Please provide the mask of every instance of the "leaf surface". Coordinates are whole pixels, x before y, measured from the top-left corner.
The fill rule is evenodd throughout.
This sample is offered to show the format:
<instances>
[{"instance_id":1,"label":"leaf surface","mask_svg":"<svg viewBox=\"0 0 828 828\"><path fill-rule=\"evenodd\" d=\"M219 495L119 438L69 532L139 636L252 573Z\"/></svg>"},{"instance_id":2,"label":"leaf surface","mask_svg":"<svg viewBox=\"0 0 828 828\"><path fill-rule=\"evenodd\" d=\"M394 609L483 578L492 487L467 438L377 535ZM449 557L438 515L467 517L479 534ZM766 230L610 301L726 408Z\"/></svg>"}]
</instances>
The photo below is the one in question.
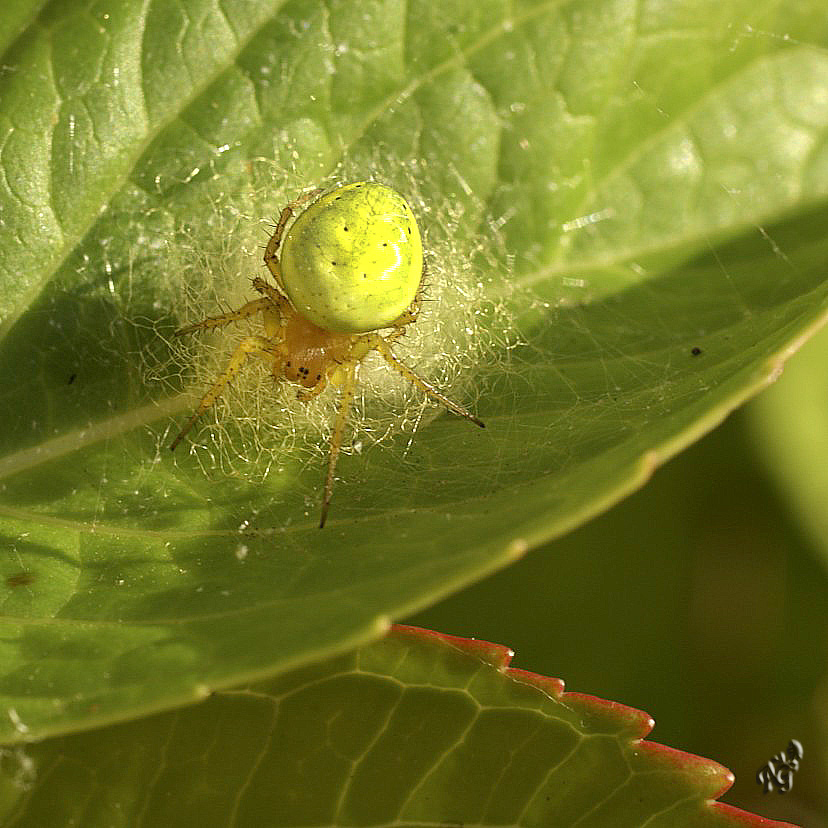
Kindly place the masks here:
<instances>
[{"instance_id":1,"label":"leaf surface","mask_svg":"<svg viewBox=\"0 0 828 828\"><path fill-rule=\"evenodd\" d=\"M563 3L265 3L159 2L116 4L49 3L9 13L0 81L0 527L8 553L4 558L0 740L29 740L160 710L347 649L380 634L393 618L420 608L589 518L644 482L652 468L709 429L771 379L782 357L824 319L826 248L828 25L818 1L768 6L734 0L643 5L627 0L575 0ZM325 451L260 453L234 442L232 474L220 470L237 418L256 420L258 408L233 408L173 457L165 449L203 390L181 365L163 384L150 382L147 364L168 364L174 326L249 298L248 279L260 271L260 250L220 271L199 269L205 249L244 248L233 240L305 188L338 178L386 180L412 199L431 247L430 267L457 269L459 289L483 287L473 335L464 336L466 303L442 301L428 313L455 333L410 355L417 365L460 364L453 391L487 423L483 433L452 417L408 416L407 428L341 460L329 526L316 529ZM182 309L178 300L198 272L213 293Z\"/></svg>"}]
</instances>

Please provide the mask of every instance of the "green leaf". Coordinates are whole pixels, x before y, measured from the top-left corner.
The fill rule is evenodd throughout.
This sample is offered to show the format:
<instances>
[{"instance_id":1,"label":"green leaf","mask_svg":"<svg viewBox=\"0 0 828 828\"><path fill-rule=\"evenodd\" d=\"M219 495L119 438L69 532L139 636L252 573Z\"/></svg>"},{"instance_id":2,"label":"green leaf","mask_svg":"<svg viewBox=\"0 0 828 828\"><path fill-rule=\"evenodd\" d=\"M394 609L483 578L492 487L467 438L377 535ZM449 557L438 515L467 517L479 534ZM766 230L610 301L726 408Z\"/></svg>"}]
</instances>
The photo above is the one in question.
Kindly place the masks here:
<instances>
[{"instance_id":1,"label":"green leaf","mask_svg":"<svg viewBox=\"0 0 828 828\"><path fill-rule=\"evenodd\" d=\"M562 682L507 668L510 651L484 642L441 637L415 628L399 628L386 639L352 653L260 683L217 693L200 705L78 735L54 738L5 757L6 826L132 826L140 823L161 826L425 825L429 824L641 826L732 828L739 826L784 826L711 801L733 783L732 774L718 764L643 740L653 721L642 712L576 693L563 693Z\"/></svg>"},{"instance_id":2,"label":"green leaf","mask_svg":"<svg viewBox=\"0 0 828 828\"><path fill-rule=\"evenodd\" d=\"M427 604L580 523L643 483L653 467L705 432L770 380L779 358L824 316L828 23L817 0L766 9L753 2L638 4L628 0L574 0L564 3L357 3L166 2L83 5L66 0L11 15L0 77L0 444L0 514L5 545L0 690L0 740L27 740L161 710L346 649L379 635L390 620ZM395 402L402 428L368 399L352 455L342 459L328 528L316 529L325 444L297 404L283 429L269 428L261 412L282 405L267 375L252 374L253 392L234 397L176 458L165 449L203 390L208 366L227 360L229 341L196 340L186 358L170 347L174 326L249 298L248 279L261 266L254 232L301 189L345 177L387 180L410 198L424 226L439 296L407 356L487 421L485 433L446 415L430 421L412 401ZM253 444L242 436L262 419Z\"/></svg>"}]
</instances>

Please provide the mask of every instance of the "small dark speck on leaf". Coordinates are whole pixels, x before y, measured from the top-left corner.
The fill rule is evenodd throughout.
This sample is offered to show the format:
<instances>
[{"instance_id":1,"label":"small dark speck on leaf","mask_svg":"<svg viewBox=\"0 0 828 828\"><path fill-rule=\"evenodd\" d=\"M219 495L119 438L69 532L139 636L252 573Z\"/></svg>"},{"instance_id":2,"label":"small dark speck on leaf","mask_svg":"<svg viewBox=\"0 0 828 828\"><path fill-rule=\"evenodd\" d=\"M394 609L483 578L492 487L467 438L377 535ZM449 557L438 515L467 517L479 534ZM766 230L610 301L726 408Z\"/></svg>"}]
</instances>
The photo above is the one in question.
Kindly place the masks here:
<instances>
[{"instance_id":1,"label":"small dark speck on leaf","mask_svg":"<svg viewBox=\"0 0 828 828\"><path fill-rule=\"evenodd\" d=\"M698 356L702 354L703 353L701 348L699 347L693 347L691 350L691 354L694 356Z\"/></svg>"},{"instance_id":2,"label":"small dark speck on leaf","mask_svg":"<svg viewBox=\"0 0 828 828\"><path fill-rule=\"evenodd\" d=\"M76 377L76 373L72 373L69 378L68 380L68 384L71 385L75 381Z\"/></svg>"},{"instance_id":3,"label":"small dark speck on leaf","mask_svg":"<svg viewBox=\"0 0 828 828\"><path fill-rule=\"evenodd\" d=\"M11 588L29 585L36 579L33 573L25 571L22 571L6 577L5 581L7 586Z\"/></svg>"}]
</instances>

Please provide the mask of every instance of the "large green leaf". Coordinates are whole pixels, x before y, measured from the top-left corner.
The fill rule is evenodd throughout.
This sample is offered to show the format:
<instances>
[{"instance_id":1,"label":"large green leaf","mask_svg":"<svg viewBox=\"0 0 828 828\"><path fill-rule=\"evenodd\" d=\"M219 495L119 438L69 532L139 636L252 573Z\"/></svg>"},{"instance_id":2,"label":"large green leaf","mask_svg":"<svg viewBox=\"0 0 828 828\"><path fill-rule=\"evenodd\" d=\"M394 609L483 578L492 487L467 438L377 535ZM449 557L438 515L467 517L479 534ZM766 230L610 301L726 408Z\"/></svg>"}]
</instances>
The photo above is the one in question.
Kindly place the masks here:
<instances>
[{"instance_id":1,"label":"large green leaf","mask_svg":"<svg viewBox=\"0 0 828 828\"><path fill-rule=\"evenodd\" d=\"M828 23L817 0L767 6L744 1L638 4L630 0L574 0L562 3L173 3L55 3L11 11L0 83L0 349L2 530L8 545L0 681L0 739L29 739L158 710L352 646L385 630L389 619L426 604L588 518L642 483L653 467L712 426L769 380L781 355L822 320L825 302L828 81ZM412 200L426 234L437 297L407 355L431 376L448 381L488 424L484 433L446 415L429 422L413 402L399 402L401 431L368 400L357 443L368 447L342 459L329 526L316 529L324 451L309 455L313 423L296 410L280 433L257 425L276 393L263 376L174 458L164 449L202 389L207 367L226 357L227 342L198 341L180 368L170 368L170 333L180 321L240 300L261 264L253 240L259 224L304 187L347 177L389 180ZM392 430L379 447L367 445L380 427Z\"/></svg>"},{"instance_id":2,"label":"large green leaf","mask_svg":"<svg viewBox=\"0 0 828 828\"><path fill-rule=\"evenodd\" d=\"M46 828L145 825L255 828L304 825L480 825L687 828L783 827L788 824L762 819L711 801L732 784L732 775L720 765L643 740L654 722L646 713L577 693L563 693L562 682L508 668L509 650L482 642L438 638L419 630L403 627L381 642L262 683L217 693L200 705L78 735L56 737L7 757L4 826Z\"/></svg>"}]
</instances>

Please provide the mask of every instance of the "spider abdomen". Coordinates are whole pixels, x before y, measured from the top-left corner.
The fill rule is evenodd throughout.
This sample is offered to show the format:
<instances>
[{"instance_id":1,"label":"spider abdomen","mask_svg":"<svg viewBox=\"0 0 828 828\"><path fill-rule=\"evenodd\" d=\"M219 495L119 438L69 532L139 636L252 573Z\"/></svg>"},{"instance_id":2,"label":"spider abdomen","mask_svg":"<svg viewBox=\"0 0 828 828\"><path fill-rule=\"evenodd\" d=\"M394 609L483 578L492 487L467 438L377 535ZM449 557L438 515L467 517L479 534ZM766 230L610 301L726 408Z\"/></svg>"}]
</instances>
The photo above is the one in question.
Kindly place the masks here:
<instances>
[{"instance_id":1,"label":"spider abdomen","mask_svg":"<svg viewBox=\"0 0 828 828\"><path fill-rule=\"evenodd\" d=\"M342 334L362 333L389 326L397 320L414 300L420 285L423 269L422 242L415 218L405 200L389 186L371 182L361 182L333 190L312 203L295 221L288 231L283 244L281 260L281 283L295 309L320 328Z\"/></svg>"}]
</instances>

